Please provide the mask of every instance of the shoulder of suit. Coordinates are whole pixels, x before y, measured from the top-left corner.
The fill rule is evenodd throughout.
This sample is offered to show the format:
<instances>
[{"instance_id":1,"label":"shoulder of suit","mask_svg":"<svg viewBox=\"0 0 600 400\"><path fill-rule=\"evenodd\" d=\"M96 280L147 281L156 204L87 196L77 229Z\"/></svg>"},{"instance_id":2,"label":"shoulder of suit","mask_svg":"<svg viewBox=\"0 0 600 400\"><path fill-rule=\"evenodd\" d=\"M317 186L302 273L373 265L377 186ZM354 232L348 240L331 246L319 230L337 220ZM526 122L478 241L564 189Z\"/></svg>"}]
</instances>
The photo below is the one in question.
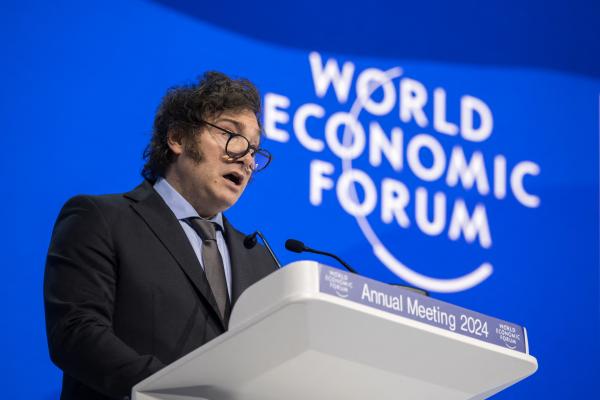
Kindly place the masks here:
<instances>
[{"instance_id":1,"label":"shoulder of suit","mask_svg":"<svg viewBox=\"0 0 600 400\"><path fill-rule=\"evenodd\" d=\"M96 211L107 217L119 218L120 214L131 211L131 204L145 195L151 194L153 190L149 183L143 183L131 191L124 193L109 194L97 195L81 194L74 196L67 201L63 207L63 211L68 209L77 208L83 210Z\"/></svg>"}]
</instances>

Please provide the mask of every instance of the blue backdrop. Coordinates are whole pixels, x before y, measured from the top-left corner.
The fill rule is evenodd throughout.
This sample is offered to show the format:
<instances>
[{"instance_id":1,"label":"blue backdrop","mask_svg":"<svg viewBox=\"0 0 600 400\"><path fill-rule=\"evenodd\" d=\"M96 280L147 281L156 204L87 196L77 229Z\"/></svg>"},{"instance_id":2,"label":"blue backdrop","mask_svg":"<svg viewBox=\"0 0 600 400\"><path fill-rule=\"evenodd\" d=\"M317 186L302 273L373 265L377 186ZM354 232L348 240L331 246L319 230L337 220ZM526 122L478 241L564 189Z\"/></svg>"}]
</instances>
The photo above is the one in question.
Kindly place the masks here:
<instances>
[{"instance_id":1,"label":"blue backdrop","mask_svg":"<svg viewBox=\"0 0 600 400\"><path fill-rule=\"evenodd\" d=\"M263 230L285 264L299 258L283 249L284 240L293 236L314 247L335 251L363 274L388 282L408 282L429 288L437 298L527 326L531 352L541 364L536 375L498 395L497 399L586 398L600 391L597 363L600 359L599 192L600 77L598 7L591 2L570 8L551 2L492 2L482 9L468 3L450 6L440 1L426 1L419 5L376 1L363 4L305 2L288 6L283 3L200 5L188 1L137 1L122 2L24 1L0 6L2 45L0 112L2 118L1 199L4 282L0 296L4 317L0 337L4 362L0 365L6 399L58 399L60 374L47 357L42 298L43 267L52 225L62 204L72 195L124 192L139 184L142 152L149 138L154 111L168 86L191 82L206 69L251 78L263 92L266 139L262 142L274 155L273 165L255 178L238 204L226 214L242 231Z\"/></svg>"}]
</instances>

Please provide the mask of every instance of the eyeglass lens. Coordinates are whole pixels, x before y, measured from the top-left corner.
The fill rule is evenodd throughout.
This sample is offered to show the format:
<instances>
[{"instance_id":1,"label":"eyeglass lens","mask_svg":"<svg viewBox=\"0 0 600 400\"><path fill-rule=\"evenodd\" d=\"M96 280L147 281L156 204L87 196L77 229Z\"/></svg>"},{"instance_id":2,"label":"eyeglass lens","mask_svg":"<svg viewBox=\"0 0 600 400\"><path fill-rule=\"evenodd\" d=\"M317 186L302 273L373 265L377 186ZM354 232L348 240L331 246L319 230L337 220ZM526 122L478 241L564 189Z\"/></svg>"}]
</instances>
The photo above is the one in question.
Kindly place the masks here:
<instances>
[{"instance_id":1,"label":"eyeglass lens","mask_svg":"<svg viewBox=\"0 0 600 400\"><path fill-rule=\"evenodd\" d=\"M250 145L249 141L244 136L240 135L234 135L229 138L226 148L226 151L229 156L233 158L238 158L242 157L249 151ZM270 160L270 156L260 149L259 151L254 152L253 156L255 164L253 170L255 171L259 171L265 168L268 164Z\"/></svg>"}]
</instances>

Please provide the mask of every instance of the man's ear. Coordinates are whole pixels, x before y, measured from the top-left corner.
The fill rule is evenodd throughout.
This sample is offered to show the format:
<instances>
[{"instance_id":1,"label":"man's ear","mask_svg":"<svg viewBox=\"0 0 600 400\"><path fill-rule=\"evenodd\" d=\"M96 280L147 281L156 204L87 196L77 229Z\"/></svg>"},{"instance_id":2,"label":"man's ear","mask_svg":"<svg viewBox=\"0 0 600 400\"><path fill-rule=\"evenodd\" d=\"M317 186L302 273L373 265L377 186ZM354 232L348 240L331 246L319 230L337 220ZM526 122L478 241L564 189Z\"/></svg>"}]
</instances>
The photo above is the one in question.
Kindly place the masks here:
<instances>
[{"instance_id":1,"label":"man's ear","mask_svg":"<svg viewBox=\"0 0 600 400\"><path fill-rule=\"evenodd\" d=\"M183 143L182 136L181 134L173 130L169 130L167 134L167 141L168 145L172 152L176 155L180 155L184 152L184 147Z\"/></svg>"}]
</instances>

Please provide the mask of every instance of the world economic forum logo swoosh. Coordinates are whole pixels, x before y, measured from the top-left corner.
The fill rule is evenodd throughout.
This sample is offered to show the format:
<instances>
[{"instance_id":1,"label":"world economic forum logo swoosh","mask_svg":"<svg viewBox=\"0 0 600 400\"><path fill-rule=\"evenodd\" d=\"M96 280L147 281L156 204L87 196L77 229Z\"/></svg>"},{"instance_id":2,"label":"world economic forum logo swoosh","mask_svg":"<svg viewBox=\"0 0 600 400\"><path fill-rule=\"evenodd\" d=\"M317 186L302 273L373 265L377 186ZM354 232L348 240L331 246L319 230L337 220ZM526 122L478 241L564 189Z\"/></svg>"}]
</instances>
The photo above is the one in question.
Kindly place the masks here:
<instances>
[{"instance_id":1,"label":"world economic forum logo swoosh","mask_svg":"<svg viewBox=\"0 0 600 400\"><path fill-rule=\"evenodd\" d=\"M417 272L397 259L380 240L365 216L354 216L361 231L370 244L375 256L392 272L410 284L430 291L441 292L457 292L466 290L478 285L492 274L493 268L491 263L485 262L475 268L470 272L464 275L449 279L443 279L427 276ZM384 83L380 81L371 85L368 94L363 97L357 97L350 110L350 114L358 121L364 106L364 99L368 97ZM386 71L385 74L389 81L402 75L402 68L396 67ZM350 172L353 168L351 159L347 158L342 160L342 171ZM347 146L352 139L350 129L346 126L343 132L343 143ZM352 195L356 198L357 194L354 186L351 187Z\"/></svg>"}]
</instances>

